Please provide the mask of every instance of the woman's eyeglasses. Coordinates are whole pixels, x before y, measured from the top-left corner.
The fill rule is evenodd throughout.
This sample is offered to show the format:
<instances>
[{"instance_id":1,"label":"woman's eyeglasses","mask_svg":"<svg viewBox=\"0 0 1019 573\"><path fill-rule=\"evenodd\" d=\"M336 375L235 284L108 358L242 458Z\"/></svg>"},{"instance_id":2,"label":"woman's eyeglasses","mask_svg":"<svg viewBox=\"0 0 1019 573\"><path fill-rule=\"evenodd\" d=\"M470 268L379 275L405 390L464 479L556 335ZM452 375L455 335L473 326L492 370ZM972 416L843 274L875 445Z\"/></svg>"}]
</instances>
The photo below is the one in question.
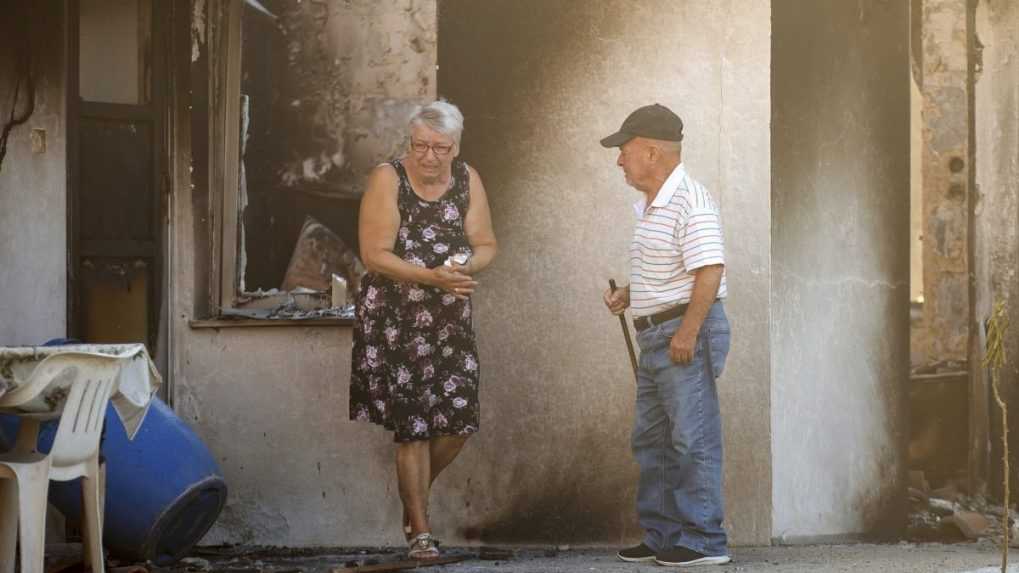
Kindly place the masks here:
<instances>
[{"instance_id":1,"label":"woman's eyeglasses","mask_svg":"<svg viewBox=\"0 0 1019 573\"><path fill-rule=\"evenodd\" d=\"M420 155L426 155L430 148L437 156L444 156L449 154L452 150L454 146L453 144L431 144L411 139L411 147L414 152Z\"/></svg>"}]
</instances>

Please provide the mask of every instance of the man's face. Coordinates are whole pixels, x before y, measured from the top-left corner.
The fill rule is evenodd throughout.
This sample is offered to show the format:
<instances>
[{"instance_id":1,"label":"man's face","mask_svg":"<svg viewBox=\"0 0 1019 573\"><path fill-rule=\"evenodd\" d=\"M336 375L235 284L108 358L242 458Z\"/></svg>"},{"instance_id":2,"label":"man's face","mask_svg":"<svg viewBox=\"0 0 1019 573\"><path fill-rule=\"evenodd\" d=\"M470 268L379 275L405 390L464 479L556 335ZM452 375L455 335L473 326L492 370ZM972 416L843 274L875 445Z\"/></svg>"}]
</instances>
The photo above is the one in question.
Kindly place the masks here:
<instances>
[{"instance_id":1,"label":"man's face","mask_svg":"<svg viewBox=\"0 0 1019 573\"><path fill-rule=\"evenodd\" d=\"M427 177L435 177L448 173L452 162L459 152L458 147L452 137L438 132L423 125L415 124L411 130L411 137L409 153L409 158L414 162L421 173Z\"/></svg>"},{"instance_id":2,"label":"man's face","mask_svg":"<svg viewBox=\"0 0 1019 573\"><path fill-rule=\"evenodd\" d=\"M617 165L622 168L627 183L634 188L643 192L647 192L651 173L651 163L647 147L641 138L634 138L620 146Z\"/></svg>"}]
</instances>

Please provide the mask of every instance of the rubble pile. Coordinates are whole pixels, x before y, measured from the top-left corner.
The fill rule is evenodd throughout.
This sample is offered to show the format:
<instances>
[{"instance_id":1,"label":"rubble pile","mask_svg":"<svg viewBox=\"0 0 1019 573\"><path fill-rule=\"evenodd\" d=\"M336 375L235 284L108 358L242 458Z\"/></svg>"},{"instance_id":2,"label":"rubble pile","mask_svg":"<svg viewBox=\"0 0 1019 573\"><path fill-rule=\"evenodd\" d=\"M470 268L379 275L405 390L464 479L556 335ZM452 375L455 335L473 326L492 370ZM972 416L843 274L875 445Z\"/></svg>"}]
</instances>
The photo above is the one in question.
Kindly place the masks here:
<instances>
[{"instance_id":1,"label":"rubble pile","mask_svg":"<svg viewBox=\"0 0 1019 573\"><path fill-rule=\"evenodd\" d=\"M919 542L956 542L984 540L1000 545L1003 535L1003 518L1007 509L979 495L967 495L954 484L932 490L921 472L911 471L909 492L910 510L906 534L907 540ZM1016 537L1019 533L1019 513L1014 509L1008 509L1010 546L1019 547Z\"/></svg>"}]
</instances>

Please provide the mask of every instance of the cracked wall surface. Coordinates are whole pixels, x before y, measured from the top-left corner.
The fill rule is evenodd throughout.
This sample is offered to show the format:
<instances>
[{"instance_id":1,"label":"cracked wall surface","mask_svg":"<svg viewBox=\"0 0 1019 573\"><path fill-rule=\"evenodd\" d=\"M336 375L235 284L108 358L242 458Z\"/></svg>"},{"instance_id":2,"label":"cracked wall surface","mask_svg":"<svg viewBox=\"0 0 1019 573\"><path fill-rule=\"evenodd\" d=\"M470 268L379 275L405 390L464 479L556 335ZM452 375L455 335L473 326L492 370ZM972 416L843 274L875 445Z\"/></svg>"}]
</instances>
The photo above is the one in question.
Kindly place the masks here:
<instances>
[{"instance_id":1,"label":"cracked wall surface","mask_svg":"<svg viewBox=\"0 0 1019 573\"><path fill-rule=\"evenodd\" d=\"M772 281L771 298L772 368L773 536L782 543L891 532L904 520L906 410L904 381L908 380L909 340L908 305L909 279L909 172L910 168L909 17L907 3L878 1L809 3L777 0L773 3L772 102Z\"/></svg>"}]
</instances>

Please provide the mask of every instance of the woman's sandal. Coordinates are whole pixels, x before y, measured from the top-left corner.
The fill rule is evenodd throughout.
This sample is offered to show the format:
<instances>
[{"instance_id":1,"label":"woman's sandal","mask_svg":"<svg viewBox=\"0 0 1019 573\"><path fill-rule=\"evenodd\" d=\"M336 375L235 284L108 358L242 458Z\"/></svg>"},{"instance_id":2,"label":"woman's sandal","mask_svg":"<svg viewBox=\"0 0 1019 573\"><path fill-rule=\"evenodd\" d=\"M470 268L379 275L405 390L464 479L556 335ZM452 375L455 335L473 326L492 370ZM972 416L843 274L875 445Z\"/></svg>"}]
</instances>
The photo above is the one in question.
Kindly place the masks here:
<instances>
[{"instance_id":1,"label":"woman's sandal","mask_svg":"<svg viewBox=\"0 0 1019 573\"><path fill-rule=\"evenodd\" d=\"M412 560L426 560L439 558L440 554L438 547L438 541L428 532L423 532L413 537L409 542L408 558Z\"/></svg>"}]
</instances>

